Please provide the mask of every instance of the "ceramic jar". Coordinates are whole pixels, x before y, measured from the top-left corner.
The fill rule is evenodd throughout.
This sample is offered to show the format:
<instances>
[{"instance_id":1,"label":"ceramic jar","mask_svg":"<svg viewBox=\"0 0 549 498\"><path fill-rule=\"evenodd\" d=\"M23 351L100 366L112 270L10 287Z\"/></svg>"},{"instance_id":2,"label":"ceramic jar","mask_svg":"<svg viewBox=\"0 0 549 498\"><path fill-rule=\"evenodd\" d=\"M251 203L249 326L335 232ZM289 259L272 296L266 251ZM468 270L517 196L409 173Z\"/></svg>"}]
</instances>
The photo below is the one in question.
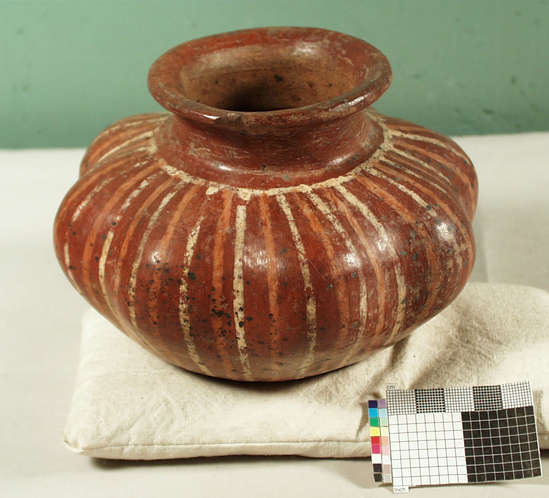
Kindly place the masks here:
<instances>
[{"instance_id":1,"label":"ceramic jar","mask_svg":"<svg viewBox=\"0 0 549 498\"><path fill-rule=\"evenodd\" d=\"M61 204L55 223L55 248L61 265L75 288L105 317L149 351L184 369L216 377L248 381L276 381L302 378L326 372L366 359L372 351L397 343L452 302L464 286L473 267L475 252L471 223L477 199L477 181L471 161L451 139L419 126L380 114L369 106L389 87L392 72L386 58L370 44L342 33L306 28L265 28L222 34L185 43L160 56L148 73L151 95L170 113L141 115L122 120L106 129L91 144L81 164L80 177Z\"/></svg>"}]
</instances>

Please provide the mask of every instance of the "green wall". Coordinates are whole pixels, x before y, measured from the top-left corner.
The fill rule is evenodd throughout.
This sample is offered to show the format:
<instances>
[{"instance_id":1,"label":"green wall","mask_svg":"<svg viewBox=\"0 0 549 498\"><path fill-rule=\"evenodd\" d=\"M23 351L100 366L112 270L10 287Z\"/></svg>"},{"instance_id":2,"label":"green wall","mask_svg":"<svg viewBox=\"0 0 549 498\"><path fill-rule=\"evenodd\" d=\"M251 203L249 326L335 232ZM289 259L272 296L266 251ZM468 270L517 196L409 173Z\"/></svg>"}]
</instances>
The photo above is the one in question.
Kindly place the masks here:
<instances>
[{"instance_id":1,"label":"green wall","mask_svg":"<svg viewBox=\"0 0 549 498\"><path fill-rule=\"evenodd\" d=\"M413 121L445 133L458 135L549 130L549 7L545 1L441 0L216 0L170 2L158 1L76 1L0 2L0 148L47 147L78 147L87 145L99 131L112 122L128 115L161 109L149 95L146 86L147 71L151 63L166 50L184 41L209 34L257 26L278 25L317 26L344 32L367 40L385 53L394 68L394 83L376 106L380 111Z\"/></svg>"}]
</instances>

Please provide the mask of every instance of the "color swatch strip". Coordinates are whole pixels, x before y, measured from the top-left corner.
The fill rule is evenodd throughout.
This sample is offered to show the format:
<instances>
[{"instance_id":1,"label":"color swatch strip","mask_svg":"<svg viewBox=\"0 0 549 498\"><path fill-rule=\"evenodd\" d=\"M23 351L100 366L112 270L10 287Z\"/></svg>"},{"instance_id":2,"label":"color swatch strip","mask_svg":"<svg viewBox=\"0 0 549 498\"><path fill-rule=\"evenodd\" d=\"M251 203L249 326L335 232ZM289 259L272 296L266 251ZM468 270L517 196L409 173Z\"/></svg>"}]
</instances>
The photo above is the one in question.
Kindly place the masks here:
<instances>
[{"instance_id":1,"label":"color swatch strip","mask_svg":"<svg viewBox=\"0 0 549 498\"><path fill-rule=\"evenodd\" d=\"M380 483L388 483L392 482L392 478L390 452L389 431L388 425L389 423L386 399L370 400L368 405L370 424L370 432L372 448L372 460L374 475L374 481Z\"/></svg>"}]
</instances>

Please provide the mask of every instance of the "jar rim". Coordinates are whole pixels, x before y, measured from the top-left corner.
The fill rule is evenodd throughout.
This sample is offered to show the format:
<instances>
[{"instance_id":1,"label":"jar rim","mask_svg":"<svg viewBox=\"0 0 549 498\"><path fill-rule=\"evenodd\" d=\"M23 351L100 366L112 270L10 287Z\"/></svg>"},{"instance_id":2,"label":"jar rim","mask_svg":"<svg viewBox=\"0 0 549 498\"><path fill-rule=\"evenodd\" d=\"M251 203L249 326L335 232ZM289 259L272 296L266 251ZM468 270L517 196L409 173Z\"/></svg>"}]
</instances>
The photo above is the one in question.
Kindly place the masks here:
<instances>
[{"instance_id":1,"label":"jar rim","mask_svg":"<svg viewBox=\"0 0 549 498\"><path fill-rule=\"evenodd\" d=\"M273 127L294 127L340 119L366 108L378 99L390 85L392 77L391 67L386 57L377 49L365 41L343 33L319 28L271 27L236 31L195 39L176 46L159 57L151 66L148 77L148 84L151 95L167 110L187 120L242 130L251 125ZM332 55L356 73L356 81L341 94L305 105L269 110L248 110L230 109L209 105L192 98L182 82L182 74L203 59L215 57L216 53L228 54L227 50L246 50L264 46L272 52L283 50L291 54L299 50L312 52L329 67L331 61L327 60Z\"/></svg>"}]
</instances>

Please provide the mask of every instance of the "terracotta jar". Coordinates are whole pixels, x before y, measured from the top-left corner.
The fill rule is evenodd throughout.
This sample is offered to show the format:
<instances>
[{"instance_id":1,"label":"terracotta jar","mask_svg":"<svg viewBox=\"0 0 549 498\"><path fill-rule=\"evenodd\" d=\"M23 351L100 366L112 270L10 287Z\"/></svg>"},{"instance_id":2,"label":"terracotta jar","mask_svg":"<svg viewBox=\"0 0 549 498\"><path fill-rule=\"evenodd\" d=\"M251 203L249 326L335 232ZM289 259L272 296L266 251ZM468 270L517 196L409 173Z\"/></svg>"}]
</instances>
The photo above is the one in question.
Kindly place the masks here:
<instances>
[{"instance_id":1,"label":"terracotta jar","mask_svg":"<svg viewBox=\"0 0 549 498\"><path fill-rule=\"evenodd\" d=\"M245 381L276 381L301 378L327 372L365 359L372 351L397 343L452 302L464 286L473 266L475 251L471 223L477 199L477 183L472 163L451 139L405 121L381 115L369 106L390 86L391 70L386 58L371 45L353 37L321 29L269 28L222 34L185 43L160 56L149 72L149 88L154 98L170 113L141 115L122 120L103 131L90 146L82 162L80 178L62 202L55 224L55 244L59 261L73 285L105 317L148 350L183 369L212 376Z\"/></svg>"}]
</instances>

